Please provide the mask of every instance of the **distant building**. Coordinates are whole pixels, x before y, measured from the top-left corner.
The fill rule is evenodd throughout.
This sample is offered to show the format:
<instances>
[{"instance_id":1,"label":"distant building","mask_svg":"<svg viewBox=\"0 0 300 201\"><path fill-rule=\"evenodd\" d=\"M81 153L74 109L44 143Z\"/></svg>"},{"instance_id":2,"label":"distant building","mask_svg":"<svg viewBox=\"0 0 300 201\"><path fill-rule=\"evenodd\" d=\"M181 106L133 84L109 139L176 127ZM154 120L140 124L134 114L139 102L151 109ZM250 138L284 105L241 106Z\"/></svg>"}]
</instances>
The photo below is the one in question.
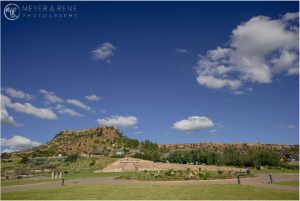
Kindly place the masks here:
<instances>
[{"instance_id":1,"label":"distant building","mask_svg":"<svg viewBox=\"0 0 300 201\"><path fill-rule=\"evenodd\" d=\"M122 151L116 151L115 154L117 156L124 156L125 155L124 151L120 150Z\"/></svg>"},{"instance_id":2,"label":"distant building","mask_svg":"<svg viewBox=\"0 0 300 201\"><path fill-rule=\"evenodd\" d=\"M104 151L100 148L96 148L98 149L95 149L89 153L90 158L91 157L96 156L100 156L104 155Z\"/></svg>"}]
</instances>

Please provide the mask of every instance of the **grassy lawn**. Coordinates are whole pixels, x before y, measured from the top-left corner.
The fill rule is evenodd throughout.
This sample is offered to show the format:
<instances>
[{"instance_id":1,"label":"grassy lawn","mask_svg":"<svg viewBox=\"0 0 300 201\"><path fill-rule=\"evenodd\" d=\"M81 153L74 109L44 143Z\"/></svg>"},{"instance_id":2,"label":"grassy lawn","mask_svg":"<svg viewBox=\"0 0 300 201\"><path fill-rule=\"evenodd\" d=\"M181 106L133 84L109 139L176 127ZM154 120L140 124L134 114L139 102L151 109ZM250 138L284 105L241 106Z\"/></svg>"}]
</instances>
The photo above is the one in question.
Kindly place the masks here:
<instances>
[{"instance_id":1,"label":"grassy lawn","mask_svg":"<svg viewBox=\"0 0 300 201\"><path fill-rule=\"evenodd\" d=\"M41 183L54 181L50 179L38 179L34 180L24 179L19 179L17 180L13 180L1 181L1 186L8 186L21 185L30 184Z\"/></svg>"},{"instance_id":2,"label":"grassy lawn","mask_svg":"<svg viewBox=\"0 0 300 201\"><path fill-rule=\"evenodd\" d=\"M283 185L292 186L299 186L299 180L292 180L294 181L289 181L275 182L275 184Z\"/></svg>"},{"instance_id":3,"label":"grassy lawn","mask_svg":"<svg viewBox=\"0 0 300 201\"><path fill-rule=\"evenodd\" d=\"M64 176L66 180L67 179L85 178L90 177L110 177L129 176L136 176L137 173L131 172L133 173L119 172L113 172L101 173L87 172L83 172L81 173L71 173ZM58 180L52 180L50 176L49 178L33 179L17 179L13 180L1 181L1 186L6 186L21 185L39 183L43 183L47 182L60 181Z\"/></svg>"},{"instance_id":4,"label":"grassy lawn","mask_svg":"<svg viewBox=\"0 0 300 201\"><path fill-rule=\"evenodd\" d=\"M270 172L273 174L278 173L299 173L299 169L284 169L286 168L280 169L271 169L265 168L261 170L251 169L251 173L258 174L264 174Z\"/></svg>"},{"instance_id":5,"label":"grassy lawn","mask_svg":"<svg viewBox=\"0 0 300 201\"><path fill-rule=\"evenodd\" d=\"M46 200L53 199L68 200L79 199L83 200L94 199L118 200L122 199L126 200L130 199L135 200L140 199L154 200L163 199L176 200L180 199L183 200L187 199L194 200L207 199L205 200L216 199L220 200L227 199L236 199L243 200L252 199L259 200L261 199L266 200L270 200L274 199L279 200L299 200L299 191L270 190L270 189L259 188L247 186L231 185L182 185L166 186L126 185L89 185L87 186L67 186L63 187L40 190L22 191L16 192L2 193L2 199L6 200L11 199L17 200L21 199L30 200L37 200L41 199Z\"/></svg>"}]
</instances>

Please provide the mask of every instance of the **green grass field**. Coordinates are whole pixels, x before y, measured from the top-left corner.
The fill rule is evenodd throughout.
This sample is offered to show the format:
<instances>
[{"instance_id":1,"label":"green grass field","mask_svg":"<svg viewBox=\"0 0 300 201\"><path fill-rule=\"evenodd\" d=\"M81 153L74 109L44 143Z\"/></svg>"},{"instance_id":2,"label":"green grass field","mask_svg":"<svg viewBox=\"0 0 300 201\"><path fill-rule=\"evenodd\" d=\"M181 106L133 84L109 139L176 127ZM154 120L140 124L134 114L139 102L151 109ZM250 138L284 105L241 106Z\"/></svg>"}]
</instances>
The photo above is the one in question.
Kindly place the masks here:
<instances>
[{"instance_id":1,"label":"green grass field","mask_svg":"<svg viewBox=\"0 0 300 201\"><path fill-rule=\"evenodd\" d=\"M50 179L36 179L38 180L26 179L27 180L23 179L19 179L17 180L13 180L1 181L1 186L7 186L22 185L29 184L42 183L54 181Z\"/></svg>"},{"instance_id":2,"label":"green grass field","mask_svg":"<svg viewBox=\"0 0 300 201\"><path fill-rule=\"evenodd\" d=\"M37 200L41 199L46 200L56 199L65 200L85 200L92 199L121 200L119 199L128 200L128 199L135 200L145 200L143 199L152 200L164 199L175 200L198 200L202 199L211 200L209 199L225 200L229 199L234 200L236 199L241 200L253 199L258 200L299 200L299 191L272 190L247 186L231 185L182 185L166 186L126 185L89 185L87 186L70 186L60 187L42 190L21 191L17 192L2 193L2 199L7 200L11 199L16 200L24 199L25 200Z\"/></svg>"},{"instance_id":3,"label":"green grass field","mask_svg":"<svg viewBox=\"0 0 300 201\"><path fill-rule=\"evenodd\" d=\"M83 172L81 173L71 173L64 176L66 180L67 179L85 178L92 177L109 177L128 176L134 176L139 173L129 172L111 172L101 173L87 172ZM48 178L34 179L19 179L11 180L1 181L1 186L6 186L21 185L39 183L43 183L48 182L59 181L57 180L52 180L50 176Z\"/></svg>"},{"instance_id":4,"label":"green grass field","mask_svg":"<svg viewBox=\"0 0 300 201\"><path fill-rule=\"evenodd\" d=\"M299 180L292 180L294 181L289 181L275 182L275 184L283 185L292 186L299 186Z\"/></svg>"},{"instance_id":5,"label":"green grass field","mask_svg":"<svg viewBox=\"0 0 300 201\"><path fill-rule=\"evenodd\" d=\"M299 169L288 169L284 168L280 169L273 169L265 168L261 170L257 170L253 168L252 170L251 168L251 173L258 174L263 174L271 172L272 174L281 173L299 173Z\"/></svg>"}]
</instances>

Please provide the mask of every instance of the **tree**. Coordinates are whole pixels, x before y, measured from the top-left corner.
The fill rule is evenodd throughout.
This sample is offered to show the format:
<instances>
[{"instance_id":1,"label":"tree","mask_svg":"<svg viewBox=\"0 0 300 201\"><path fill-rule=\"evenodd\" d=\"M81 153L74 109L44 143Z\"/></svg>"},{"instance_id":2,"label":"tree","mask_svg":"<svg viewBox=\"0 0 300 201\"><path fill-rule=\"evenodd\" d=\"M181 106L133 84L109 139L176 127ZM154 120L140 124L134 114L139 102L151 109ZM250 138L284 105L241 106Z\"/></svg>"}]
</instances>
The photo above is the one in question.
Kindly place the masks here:
<instances>
[{"instance_id":1,"label":"tree","mask_svg":"<svg viewBox=\"0 0 300 201\"><path fill-rule=\"evenodd\" d=\"M233 145L229 145L231 146L226 147L223 152L223 160L225 165L241 166L242 162L241 155L241 150L240 150L236 147Z\"/></svg>"},{"instance_id":2,"label":"tree","mask_svg":"<svg viewBox=\"0 0 300 201\"><path fill-rule=\"evenodd\" d=\"M155 143L150 141L151 140L145 140L140 143L140 153L135 154L135 157L147 160L149 160L157 162L161 160L160 156L160 152L158 144Z\"/></svg>"},{"instance_id":3,"label":"tree","mask_svg":"<svg viewBox=\"0 0 300 201\"><path fill-rule=\"evenodd\" d=\"M66 157L65 162L68 162L72 163L77 161L79 157L79 155L78 154L74 154L72 155L68 155L70 156Z\"/></svg>"},{"instance_id":4,"label":"tree","mask_svg":"<svg viewBox=\"0 0 300 201\"><path fill-rule=\"evenodd\" d=\"M5 152L1 154L1 159L8 159L12 156L10 155L12 154Z\"/></svg>"},{"instance_id":5,"label":"tree","mask_svg":"<svg viewBox=\"0 0 300 201\"><path fill-rule=\"evenodd\" d=\"M29 157L23 156L21 159L20 163L27 164L25 163L29 162L30 159L28 158Z\"/></svg>"}]
</instances>

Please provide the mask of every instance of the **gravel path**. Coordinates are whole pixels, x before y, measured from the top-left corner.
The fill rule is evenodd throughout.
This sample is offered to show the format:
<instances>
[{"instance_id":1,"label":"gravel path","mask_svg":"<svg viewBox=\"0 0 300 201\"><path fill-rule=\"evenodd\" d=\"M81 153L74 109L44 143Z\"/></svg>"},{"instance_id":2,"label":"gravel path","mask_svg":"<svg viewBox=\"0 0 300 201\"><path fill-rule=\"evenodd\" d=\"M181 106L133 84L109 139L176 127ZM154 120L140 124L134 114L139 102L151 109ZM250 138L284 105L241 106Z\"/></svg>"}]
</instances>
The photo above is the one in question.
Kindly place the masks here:
<instances>
[{"instance_id":1,"label":"gravel path","mask_svg":"<svg viewBox=\"0 0 300 201\"><path fill-rule=\"evenodd\" d=\"M95 177L91 178L83 178L77 179L65 180L65 186L71 186L90 185L94 184L125 185L192 185L196 184L203 185L226 184L237 184L237 180L235 179L206 180L194 180L172 181L149 181L127 180L119 180L112 177ZM299 186L289 186L273 184L270 184L269 175L267 174L261 174L256 177L250 178L240 178L241 185L248 185L252 186L272 189L289 190L299 190ZM2 192L11 192L27 190L42 189L57 187L61 185L61 181L55 181L53 182L41 183L21 185L0 187ZM272 174L274 182L284 181L299 180L299 174Z\"/></svg>"}]
</instances>

